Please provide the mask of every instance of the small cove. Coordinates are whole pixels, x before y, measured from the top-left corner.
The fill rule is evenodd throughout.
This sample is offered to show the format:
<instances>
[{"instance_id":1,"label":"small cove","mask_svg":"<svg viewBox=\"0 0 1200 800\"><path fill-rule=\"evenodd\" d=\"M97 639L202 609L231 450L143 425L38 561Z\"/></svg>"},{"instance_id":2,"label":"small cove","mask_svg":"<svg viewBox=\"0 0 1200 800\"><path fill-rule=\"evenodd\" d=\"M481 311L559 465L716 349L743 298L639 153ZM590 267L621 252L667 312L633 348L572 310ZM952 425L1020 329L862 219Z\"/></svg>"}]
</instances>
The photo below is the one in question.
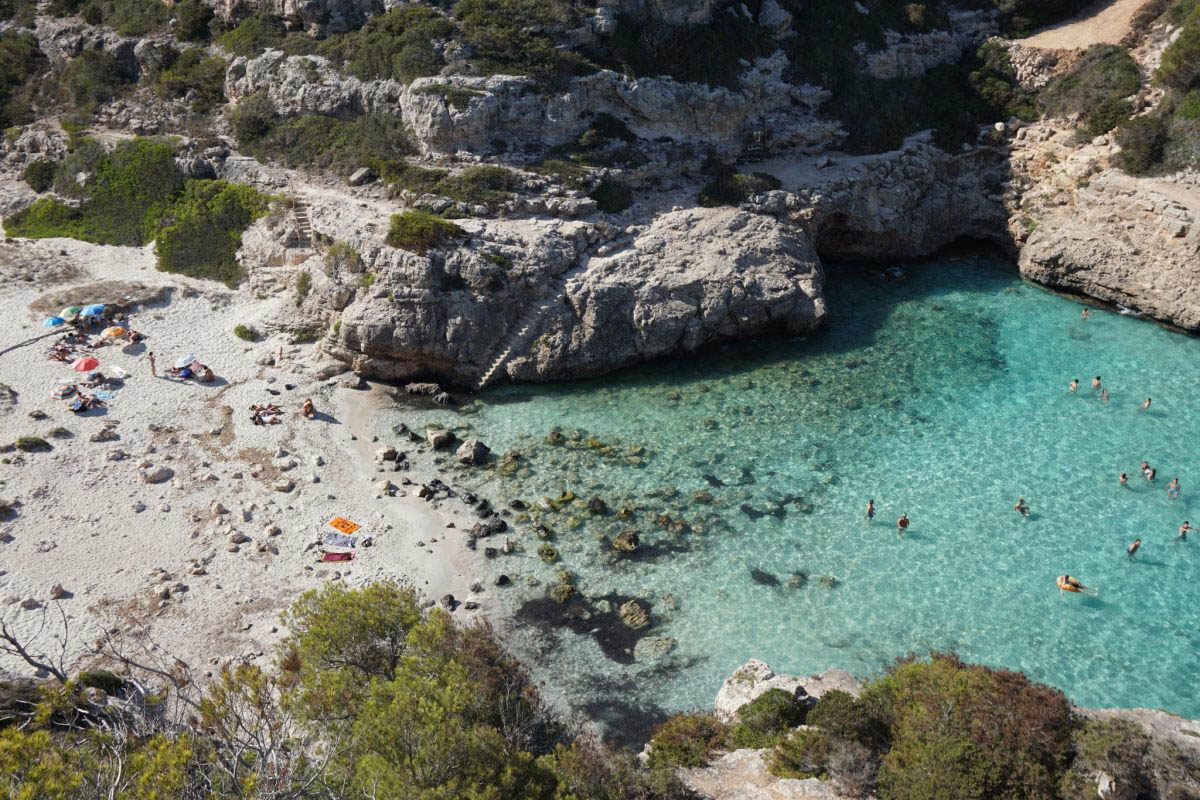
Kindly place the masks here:
<instances>
[{"instance_id":1,"label":"small cove","mask_svg":"<svg viewBox=\"0 0 1200 800\"><path fill-rule=\"evenodd\" d=\"M1200 477L1194 468L1200 423L1200 341L1140 320L1101 310L1081 320L1078 304L1020 280L1011 264L990 255L952 256L905 267L906 281L882 284L878 266L835 265L828 267L829 326L809 336L760 338L571 384L505 386L458 410L398 407L373 422L382 437L401 421L416 430L438 423L485 440L503 469L455 476L498 501L519 498L535 507L527 516L551 529L562 562L544 565L535 553L541 543L522 515L510 533L479 542L499 546L507 535L524 549L487 563L514 578L512 588L487 588L487 603L502 603L514 616L503 635L556 694L605 724L648 725L673 710L709 707L722 679L751 656L798 675L834 667L869 677L908 651L954 650L966 659L1022 670L1086 705L1150 706L1200 718L1200 698L1190 684L1200 662L1199 599L1200 541L1177 541L1176 530L1184 519L1200 522ZM593 602L588 616L543 598L561 569L572 571L578 591L613 608L631 596L648 600L653 627L634 635ZM631 645L643 633L677 641L666 658L634 660ZM1053 580L1065 572L1101 589L1099 597L1060 597ZM632 557L616 557L607 541L626 530L637 530L642 548ZM538 509L537 501L568 490L580 498L556 510ZM1097 373L1112 394L1106 405L1087 386ZM1168 502L1164 485L1175 476L1183 483L1182 499ZM1159 470L1153 486L1136 471L1143 458ZM903 510L913 521L902 542L894 522ZM1137 536L1144 542L1136 562L1127 560L1124 549ZM1033 509L1028 519L1010 509L1020 495ZM862 512L872 497L880 514L868 525ZM585 500L602 498L607 512L591 513ZM1138 410L1146 394L1155 398L1149 413ZM1130 474L1130 489L1117 485L1122 470Z\"/></svg>"}]
</instances>

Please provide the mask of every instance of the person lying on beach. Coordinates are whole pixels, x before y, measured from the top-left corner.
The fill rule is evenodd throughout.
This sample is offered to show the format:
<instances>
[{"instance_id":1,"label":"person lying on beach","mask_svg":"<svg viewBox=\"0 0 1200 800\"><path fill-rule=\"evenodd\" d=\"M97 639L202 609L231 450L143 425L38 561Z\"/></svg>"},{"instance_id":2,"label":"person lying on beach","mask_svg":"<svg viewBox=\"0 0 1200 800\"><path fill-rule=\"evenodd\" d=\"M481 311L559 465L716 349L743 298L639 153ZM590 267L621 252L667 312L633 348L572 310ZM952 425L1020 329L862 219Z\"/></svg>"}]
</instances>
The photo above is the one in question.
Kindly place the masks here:
<instances>
[{"instance_id":1,"label":"person lying on beach","mask_svg":"<svg viewBox=\"0 0 1200 800\"><path fill-rule=\"evenodd\" d=\"M1019 497L1017 502L1013 505L1013 509L1024 516L1028 516L1029 512L1029 509L1023 498L1024 497Z\"/></svg>"},{"instance_id":2,"label":"person lying on beach","mask_svg":"<svg viewBox=\"0 0 1200 800\"><path fill-rule=\"evenodd\" d=\"M104 402L93 395L90 394L86 395L79 395L68 404L71 411L78 414L86 411L94 407L104 407Z\"/></svg>"},{"instance_id":3,"label":"person lying on beach","mask_svg":"<svg viewBox=\"0 0 1200 800\"><path fill-rule=\"evenodd\" d=\"M311 419L315 417L315 408L311 398L306 398L303 403L301 413L304 417Z\"/></svg>"},{"instance_id":4,"label":"person lying on beach","mask_svg":"<svg viewBox=\"0 0 1200 800\"><path fill-rule=\"evenodd\" d=\"M145 339L145 335L132 329L128 329L124 337L131 343L137 343L142 341Z\"/></svg>"}]
</instances>

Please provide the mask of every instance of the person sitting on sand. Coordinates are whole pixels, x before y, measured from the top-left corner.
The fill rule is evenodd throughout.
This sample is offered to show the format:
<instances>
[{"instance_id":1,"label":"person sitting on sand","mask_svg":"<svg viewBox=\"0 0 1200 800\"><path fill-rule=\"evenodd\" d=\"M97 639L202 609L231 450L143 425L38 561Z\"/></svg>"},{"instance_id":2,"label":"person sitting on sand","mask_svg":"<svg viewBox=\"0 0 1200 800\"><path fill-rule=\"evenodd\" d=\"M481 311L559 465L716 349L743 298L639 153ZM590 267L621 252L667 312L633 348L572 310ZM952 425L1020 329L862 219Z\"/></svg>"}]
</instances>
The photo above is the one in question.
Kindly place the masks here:
<instances>
[{"instance_id":1,"label":"person sitting on sand","mask_svg":"<svg viewBox=\"0 0 1200 800\"><path fill-rule=\"evenodd\" d=\"M1024 516L1028 516L1029 512L1029 509L1023 497L1019 497L1017 502L1013 505L1013 509Z\"/></svg>"},{"instance_id":2,"label":"person sitting on sand","mask_svg":"<svg viewBox=\"0 0 1200 800\"><path fill-rule=\"evenodd\" d=\"M315 417L315 408L311 398L306 398L303 403L301 412L304 417L311 419Z\"/></svg>"},{"instance_id":3,"label":"person sitting on sand","mask_svg":"<svg viewBox=\"0 0 1200 800\"><path fill-rule=\"evenodd\" d=\"M1128 483L1128 476L1126 472L1121 472L1119 478L1119 482L1122 487L1129 488Z\"/></svg>"},{"instance_id":4,"label":"person sitting on sand","mask_svg":"<svg viewBox=\"0 0 1200 800\"><path fill-rule=\"evenodd\" d=\"M1141 406L1141 411L1147 411L1151 406L1152 398L1148 396L1145 400Z\"/></svg>"},{"instance_id":5,"label":"person sitting on sand","mask_svg":"<svg viewBox=\"0 0 1200 800\"><path fill-rule=\"evenodd\" d=\"M904 533L909 527L909 520L906 512L903 512L897 522L898 533L898 537L902 539Z\"/></svg>"},{"instance_id":6,"label":"person sitting on sand","mask_svg":"<svg viewBox=\"0 0 1200 800\"><path fill-rule=\"evenodd\" d=\"M1178 530L1178 538L1182 540L1186 540L1187 534L1190 530L1190 524L1186 519L1180 526Z\"/></svg>"},{"instance_id":7,"label":"person sitting on sand","mask_svg":"<svg viewBox=\"0 0 1200 800\"><path fill-rule=\"evenodd\" d=\"M1180 493L1180 486L1178 478L1173 478L1168 484L1166 488L1167 494L1169 500L1174 500L1178 498Z\"/></svg>"},{"instance_id":8,"label":"person sitting on sand","mask_svg":"<svg viewBox=\"0 0 1200 800\"><path fill-rule=\"evenodd\" d=\"M206 365L200 365L199 380L206 383L211 382L216 378L212 370Z\"/></svg>"},{"instance_id":9,"label":"person sitting on sand","mask_svg":"<svg viewBox=\"0 0 1200 800\"><path fill-rule=\"evenodd\" d=\"M1071 380L1069 384L1069 392L1073 393L1076 392L1080 381L1076 378Z\"/></svg>"},{"instance_id":10,"label":"person sitting on sand","mask_svg":"<svg viewBox=\"0 0 1200 800\"><path fill-rule=\"evenodd\" d=\"M1133 560L1135 555L1137 551L1141 545L1141 539L1139 538L1130 544L1127 551L1129 560Z\"/></svg>"}]
</instances>

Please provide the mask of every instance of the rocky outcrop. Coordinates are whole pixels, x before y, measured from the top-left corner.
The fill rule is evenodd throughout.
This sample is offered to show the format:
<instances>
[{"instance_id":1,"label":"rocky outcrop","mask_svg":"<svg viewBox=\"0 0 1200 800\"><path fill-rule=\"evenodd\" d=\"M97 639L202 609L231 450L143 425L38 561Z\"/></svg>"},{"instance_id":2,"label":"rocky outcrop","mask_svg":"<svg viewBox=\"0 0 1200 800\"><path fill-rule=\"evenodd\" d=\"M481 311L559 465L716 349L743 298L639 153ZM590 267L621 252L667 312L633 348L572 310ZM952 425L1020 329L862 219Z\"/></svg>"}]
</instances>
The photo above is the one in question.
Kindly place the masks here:
<instances>
[{"instance_id":1,"label":"rocky outcrop","mask_svg":"<svg viewBox=\"0 0 1200 800\"><path fill-rule=\"evenodd\" d=\"M739 154L749 130L765 130L769 147L819 153L845 136L838 123L819 117L816 108L830 96L826 90L811 86L794 86L781 79L788 60L782 53L759 60L743 74L741 92L665 78L634 79L606 70L573 79L567 91L546 93L530 78L500 75L483 78L452 76L416 79L408 87L391 80L364 81L336 72L323 57L287 56L275 50L253 59L238 58L227 71L226 92L231 102L264 90L281 113L315 112L343 116L367 112L398 113L425 154L493 150L499 138L508 146L537 151L570 141L588 128L597 113L608 113L624 121L634 133L649 141L662 137L710 147L728 158ZM446 86L466 91L469 95L459 108L446 96Z\"/></svg>"},{"instance_id":2,"label":"rocky outcrop","mask_svg":"<svg viewBox=\"0 0 1200 800\"><path fill-rule=\"evenodd\" d=\"M757 659L751 659L725 679L715 699L714 708L717 717L726 722L737 722L739 709L769 690L778 689L787 692L799 700L817 700L827 691L841 690L857 697L862 687L862 683L845 671L832 669L806 678L777 674L764 662Z\"/></svg>"},{"instance_id":3,"label":"rocky outcrop","mask_svg":"<svg viewBox=\"0 0 1200 800\"><path fill-rule=\"evenodd\" d=\"M884 31L885 47L881 50L864 53L865 71L874 77L883 80L918 77L935 67L956 62L967 52L999 30L994 12L950 10L948 14L949 29L905 34L891 30Z\"/></svg>"},{"instance_id":4,"label":"rocky outcrop","mask_svg":"<svg viewBox=\"0 0 1200 800\"><path fill-rule=\"evenodd\" d=\"M1022 242L1019 265L1022 275L1041 283L1094 297L1193 331L1200 330L1200 287L1194 279L1200 256L1200 176L1191 171L1160 178L1134 178L1111 167L1110 160L1116 149L1105 136L1084 147L1074 146L1071 133L1044 124L1019 131L1013 162L1018 178L1028 186L1013 211L1011 222L1014 237Z\"/></svg>"},{"instance_id":5,"label":"rocky outcrop","mask_svg":"<svg viewBox=\"0 0 1200 800\"><path fill-rule=\"evenodd\" d=\"M269 0L205 0L214 10L217 16L228 23L235 23L255 12L263 12L279 17L289 28L302 30L315 36L345 32L360 27L370 15L378 12L382 6L390 8L397 4L389 2L381 4L376 0Z\"/></svg>"}]
</instances>

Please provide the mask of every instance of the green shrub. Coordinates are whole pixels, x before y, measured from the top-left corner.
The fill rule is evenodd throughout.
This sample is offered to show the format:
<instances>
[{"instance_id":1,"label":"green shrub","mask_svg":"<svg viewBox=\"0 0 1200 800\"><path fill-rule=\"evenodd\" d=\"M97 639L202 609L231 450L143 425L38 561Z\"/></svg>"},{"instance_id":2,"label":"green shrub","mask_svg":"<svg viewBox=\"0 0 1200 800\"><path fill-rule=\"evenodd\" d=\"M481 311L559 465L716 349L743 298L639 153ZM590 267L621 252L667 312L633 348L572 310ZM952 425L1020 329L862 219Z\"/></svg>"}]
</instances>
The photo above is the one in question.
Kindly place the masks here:
<instances>
[{"instance_id":1,"label":"green shrub","mask_svg":"<svg viewBox=\"0 0 1200 800\"><path fill-rule=\"evenodd\" d=\"M798 779L818 778L823 779L828 777L829 762L834 746L834 738L822 730L809 728L794 731L778 743L771 752L768 758L768 768L771 773L780 777Z\"/></svg>"},{"instance_id":2,"label":"green shrub","mask_svg":"<svg viewBox=\"0 0 1200 800\"><path fill-rule=\"evenodd\" d=\"M37 159L26 166L22 173L22 179L35 191L40 194L48 190L53 184L55 173L56 162L45 159Z\"/></svg>"},{"instance_id":3,"label":"green shrub","mask_svg":"<svg viewBox=\"0 0 1200 800\"><path fill-rule=\"evenodd\" d=\"M72 108L88 115L99 105L113 99L133 84L132 77L115 57L103 51L87 49L68 61L59 75L59 86Z\"/></svg>"},{"instance_id":4,"label":"green shrub","mask_svg":"<svg viewBox=\"0 0 1200 800\"><path fill-rule=\"evenodd\" d=\"M37 95L37 77L48 67L48 61L40 49L37 38L32 33L22 33L11 29L0 33L0 128L27 124L34 119L34 99Z\"/></svg>"},{"instance_id":5,"label":"green shrub","mask_svg":"<svg viewBox=\"0 0 1200 800\"><path fill-rule=\"evenodd\" d=\"M296 294L295 305L300 306L311 290L312 282L311 274L307 271L302 271L299 275L296 282Z\"/></svg>"},{"instance_id":6,"label":"green shrub","mask_svg":"<svg viewBox=\"0 0 1200 800\"><path fill-rule=\"evenodd\" d=\"M561 159L547 159L533 167L534 171L554 177L569 188L578 189L583 189L587 187L590 172L585 166Z\"/></svg>"},{"instance_id":7,"label":"green shrub","mask_svg":"<svg viewBox=\"0 0 1200 800\"><path fill-rule=\"evenodd\" d=\"M1200 88L1190 90L1179 97L1175 105L1174 114L1176 118L1184 120L1200 120Z\"/></svg>"},{"instance_id":8,"label":"green shrub","mask_svg":"<svg viewBox=\"0 0 1200 800\"><path fill-rule=\"evenodd\" d=\"M1008 51L1000 42L988 41L979 47L976 56L978 63L968 74L970 85L986 105L996 110L998 120L1013 116L1025 121L1033 121L1038 115L1034 94L1022 87L1017 81Z\"/></svg>"},{"instance_id":9,"label":"green shrub","mask_svg":"<svg viewBox=\"0 0 1200 800\"><path fill-rule=\"evenodd\" d=\"M1168 87L1185 90L1195 85L1200 76L1200 4L1197 4L1182 21L1183 29L1179 35L1164 51L1154 78Z\"/></svg>"},{"instance_id":10,"label":"green shrub","mask_svg":"<svg viewBox=\"0 0 1200 800\"><path fill-rule=\"evenodd\" d=\"M729 733L728 727L709 713L675 714L656 729L650 743L649 766L654 767L699 767L705 765L713 752L726 746Z\"/></svg>"},{"instance_id":11,"label":"green shrub","mask_svg":"<svg viewBox=\"0 0 1200 800\"><path fill-rule=\"evenodd\" d=\"M738 711L740 722L732 730L732 741L735 746L741 748L762 748L771 745L781 733L804 723L806 709L791 693L778 689L771 689L741 707Z\"/></svg>"},{"instance_id":12,"label":"green shrub","mask_svg":"<svg viewBox=\"0 0 1200 800\"><path fill-rule=\"evenodd\" d=\"M47 10L54 16L81 15L88 24L95 25L103 24L116 29L123 36L141 36L166 26L172 15L170 7L158 0L52 0Z\"/></svg>"},{"instance_id":13,"label":"green shrub","mask_svg":"<svg viewBox=\"0 0 1200 800\"><path fill-rule=\"evenodd\" d=\"M759 193L780 188L781 182L770 174L758 172L748 174L742 173L718 177L701 189L697 199L700 205L708 207L723 205L736 205Z\"/></svg>"},{"instance_id":14,"label":"green shrub","mask_svg":"<svg viewBox=\"0 0 1200 800\"><path fill-rule=\"evenodd\" d=\"M1129 174L1140 175L1146 174L1162 162L1168 134L1168 121L1163 117L1154 113L1130 119L1117 128L1114 135L1114 141L1121 149L1114 158L1114 164Z\"/></svg>"},{"instance_id":15,"label":"green shrub","mask_svg":"<svg viewBox=\"0 0 1200 800\"><path fill-rule=\"evenodd\" d=\"M262 336L253 326L238 323L233 330L233 334L239 339L250 342L257 342Z\"/></svg>"},{"instance_id":16,"label":"green shrub","mask_svg":"<svg viewBox=\"0 0 1200 800\"><path fill-rule=\"evenodd\" d=\"M54 449L51 444L43 438L34 436L22 436L17 439L15 443L16 448L24 452L42 452Z\"/></svg>"},{"instance_id":17,"label":"green shrub","mask_svg":"<svg viewBox=\"0 0 1200 800\"><path fill-rule=\"evenodd\" d=\"M619 181L610 179L604 179L593 189L589 196L596 201L599 210L608 213L619 213L629 208L632 204L632 190L625 184Z\"/></svg>"},{"instance_id":18,"label":"green shrub","mask_svg":"<svg viewBox=\"0 0 1200 800\"><path fill-rule=\"evenodd\" d=\"M877 753L885 751L890 743L893 720L891 696L887 689L873 684L866 689L858 699L841 690L832 690L823 694L807 716L807 724L817 727L836 739L858 743Z\"/></svg>"},{"instance_id":19,"label":"green shrub","mask_svg":"<svg viewBox=\"0 0 1200 800\"><path fill-rule=\"evenodd\" d=\"M192 111L203 112L224 102L224 80L227 63L217 56L208 57L201 48L189 48L171 59L159 75L155 88L162 97L179 98L193 92Z\"/></svg>"},{"instance_id":20,"label":"green shrub","mask_svg":"<svg viewBox=\"0 0 1200 800\"><path fill-rule=\"evenodd\" d=\"M354 273L361 272L364 264L361 254L346 242L334 241L327 249L324 255L323 260L326 267L327 274L336 275L343 270Z\"/></svg>"},{"instance_id":21,"label":"green shrub","mask_svg":"<svg viewBox=\"0 0 1200 800\"><path fill-rule=\"evenodd\" d=\"M879 683L889 691L894 718L892 745L884 757L879 779L879 797L891 800L925 800L930 797L1056 799L1059 779L1071 756L1072 711L1069 703L1059 690L1031 682L1022 674L965 664L953 656L934 655L929 662L907 662L894 667Z\"/></svg>"},{"instance_id":22,"label":"green shrub","mask_svg":"<svg viewBox=\"0 0 1200 800\"><path fill-rule=\"evenodd\" d=\"M34 27L35 3L30 0L0 0L0 21L12 20L17 26L26 27Z\"/></svg>"},{"instance_id":23,"label":"green shrub","mask_svg":"<svg viewBox=\"0 0 1200 800\"><path fill-rule=\"evenodd\" d=\"M1133 796L1155 796L1149 765L1152 741L1137 724L1121 719L1087 720L1078 728L1073 738L1075 758L1062 780L1062 797L1095 797L1096 782L1095 775L1102 771L1114 779L1121 792Z\"/></svg>"},{"instance_id":24,"label":"green shrub","mask_svg":"<svg viewBox=\"0 0 1200 800\"><path fill-rule=\"evenodd\" d=\"M261 159L274 159L290 167L306 167L330 170L339 174L347 174L362 166L370 166L380 174L387 174L390 166L412 151L402 120L398 117L382 114L367 114L348 120L312 113L272 119L270 103L261 97L246 109L241 108L251 99L247 98L234 110L231 120L235 127L251 137L245 140L239 136L241 148ZM267 123L268 129L255 135Z\"/></svg>"},{"instance_id":25,"label":"green shrub","mask_svg":"<svg viewBox=\"0 0 1200 800\"><path fill-rule=\"evenodd\" d=\"M480 165L470 167L456 174L447 176L436 184L434 191L460 201L475 204L495 204L503 202L511 197L512 190L520 183L516 173L504 167L492 165Z\"/></svg>"},{"instance_id":26,"label":"green shrub","mask_svg":"<svg viewBox=\"0 0 1200 800\"><path fill-rule=\"evenodd\" d=\"M1120 113L1120 108L1117 104L1140 89L1140 74L1136 63L1124 48L1114 45L1093 45L1087 49L1066 73L1051 80L1038 96L1038 105L1043 114L1056 117L1079 116L1082 130L1097 130Z\"/></svg>"},{"instance_id":27,"label":"green shrub","mask_svg":"<svg viewBox=\"0 0 1200 800\"><path fill-rule=\"evenodd\" d=\"M595 66L578 52L558 47L550 32L567 29L577 22L577 13L565 0L458 0L454 7L454 15L458 19L462 39L472 49L471 64L479 74L511 73L528 75L549 86L559 85L569 77L595 71Z\"/></svg>"},{"instance_id":28,"label":"green shrub","mask_svg":"<svg viewBox=\"0 0 1200 800\"><path fill-rule=\"evenodd\" d=\"M48 435L52 438L64 439L73 437L72 432L66 428L61 426L57 426L48 431Z\"/></svg>"},{"instance_id":29,"label":"green shrub","mask_svg":"<svg viewBox=\"0 0 1200 800\"><path fill-rule=\"evenodd\" d=\"M75 680L76 686L84 688L97 688L110 695L115 695L125 688L125 680L108 670L92 670L79 673Z\"/></svg>"},{"instance_id":30,"label":"green shrub","mask_svg":"<svg viewBox=\"0 0 1200 800\"><path fill-rule=\"evenodd\" d=\"M190 180L186 183L180 196L157 217L158 230L154 238L158 255L158 268L164 271L184 274L195 277L219 280L231 286L241 278L241 268L236 259L236 253L241 243L242 234L251 223L267 211L267 198L248 186L217 180Z\"/></svg>"},{"instance_id":31,"label":"green shrub","mask_svg":"<svg viewBox=\"0 0 1200 800\"><path fill-rule=\"evenodd\" d=\"M280 47L283 43L285 35L284 27L277 17L267 12L257 12L240 21L238 25L219 36L216 42L224 49L237 56L256 57L268 49Z\"/></svg>"},{"instance_id":32,"label":"green shrub","mask_svg":"<svg viewBox=\"0 0 1200 800\"><path fill-rule=\"evenodd\" d=\"M484 96L484 92L457 86L442 84L427 84L416 90L416 94L429 95L438 95L444 97L453 108L458 109L466 108L472 98Z\"/></svg>"},{"instance_id":33,"label":"green shrub","mask_svg":"<svg viewBox=\"0 0 1200 800\"><path fill-rule=\"evenodd\" d=\"M183 188L184 177L174 162L172 146L164 142L151 139L136 139L120 143L110 152L100 157L88 182L80 191L84 201L79 209L73 209L52 198L41 198L30 207L7 219L4 226L10 234L35 238L65 236L95 243L142 246L154 237L158 218L174 196ZM59 169L60 174L72 161L68 158Z\"/></svg>"},{"instance_id":34,"label":"green shrub","mask_svg":"<svg viewBox=\"0 0 1200 800\"><path fill-rule=\"evenodd\" d=\"M175 34L176 39L182 42L200 42L207 41L211 35L211 23L214 18L213 8L199 0L181 0L173 6L173 14L176 21Z\"/></svg>"},{"instance_id":35,"label":"green shrub","mask_svg":"<svg viewBox=\"0 0 1200 800\"><path fill-rule=\"evenodd\" d=\"M389 246L406 249L422 255L432 249L442 246L453 238L466 235L462 228L435 215L419 211L408 211L391 217L389 232L385 240Z\"/></svg>"},{"instance_id":36,"label":"green shrub","mask_svg":"<svg viewBox=\"0 0 1200 800\"><path fill-rule=\"evenodd\" d=\"M1081 118L1078 132L1081 138L1088 139L1107 133L1129 118L1133 111L1133 105L1127 100L1115 98L1106 98L1093 109L1084 114Z\"/></svg>"},{"instance_id":37,"label":"green shrub","mask_svg":"<svg viewBox=\"0 0 1200 800\"><path fill-rule=\"evenodd\" d=\"M87 185L78 183L77 176L81 173L89 178L95 175L101 163L108 156L105 148L97 140L83 136L72 136L68 142L68 153L56 168L53 187L56 193L69 197L83 198L87 190Z\"/></svg>"},{"instance_id":38,"label":"green shrub","mask_svg":"<svg viewBox=\"0 0 1200 800\"><path fill-rule=\"evenodd\" d=\"M265 92L258 91L242 99L228 112L228 118L239 145L243 148L248 148L268 134L279 118L278 114L273 103Z\"/></svg>"},{"instance_id":39,"label":"green shrub","mask_svg":"<svg viewBox=\"0 0 1200 800\"><path fill-rule=\"evenodd\" d=\"M437 40L449 37L455 31L453 22L425 5L407 5L372 17L358 31L326 40L319 48L320 53L341 64L346 72L365 80L390 78L407 84L415 78L439 74L445 63L434 44Z\"/></svg>"},{"instance_id":40,"label":"green shrub","mask_svg":"<svg viewBox=\"0 0 1200 800\"><path fill-rule=\"evenodd\" d=\"M300 344L308 344L318 341L321 337L321 331L315 328L303 328L293 332L288 342L293 345Z\"/></svg>"},{"instance_id":41,"label":"green shrub","mask_svg":"<svg viewBox=\"0 0 1200 800\"><path fill-rule=\"evenodd\" d=\"M617 69L633 77L652 77L668 75L680 81L704 83L736 89L739 85L739 75L746 68L739 62L769 55L777 50L779 45L769 32L735 11L716 14L711 23L681 26L647 25L628 15L619 16L616 33L610 38L611 56ZM822 19L819 13L813 13L812 19ZM805 8L805 17L814 10Z\"/></svg>"}]
</instances>

